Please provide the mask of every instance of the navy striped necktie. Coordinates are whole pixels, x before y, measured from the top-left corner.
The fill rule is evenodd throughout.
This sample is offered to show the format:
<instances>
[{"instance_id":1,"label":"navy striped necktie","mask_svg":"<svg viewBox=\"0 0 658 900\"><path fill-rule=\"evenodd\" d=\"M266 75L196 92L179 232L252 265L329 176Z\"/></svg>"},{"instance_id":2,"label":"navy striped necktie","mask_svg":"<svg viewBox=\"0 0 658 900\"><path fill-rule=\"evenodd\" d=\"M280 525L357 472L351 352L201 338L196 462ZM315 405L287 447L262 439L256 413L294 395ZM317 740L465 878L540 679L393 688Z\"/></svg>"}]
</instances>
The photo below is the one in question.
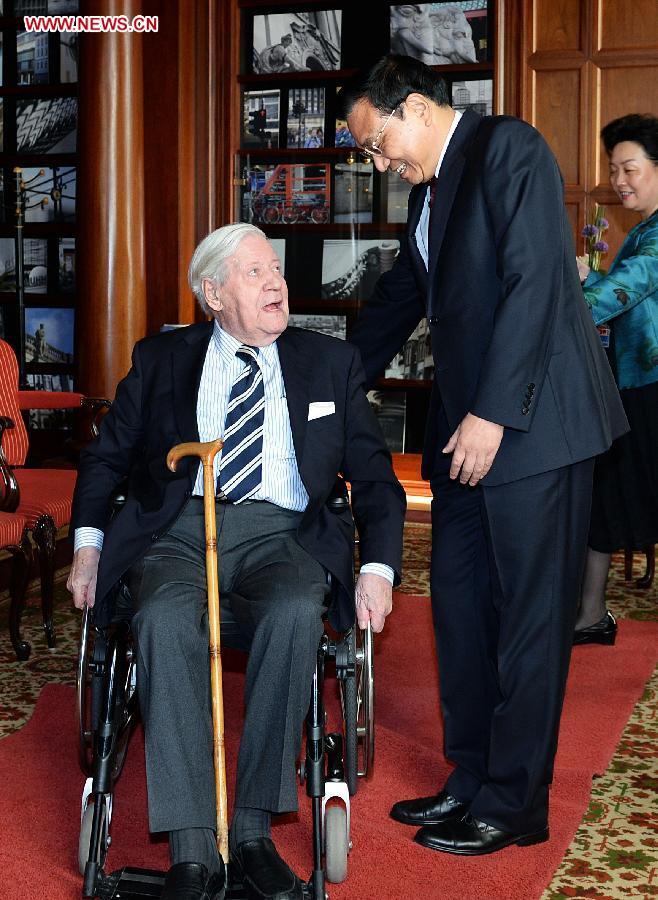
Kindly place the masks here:
<instances>
[{"instance_id":1,"label":"navy striped necktie","mask_svg":"<svg viewBox=\"0 0 658 900\"><path fill-rule=\"evenodd\" d=\"M233 503L239 503L250 498L260 488L262 481L262 459L264 412L265 402L262 372L258 363L258 348L242 345L236 352L237 358L245 362L247 366L241 370L232 386L227 409L217 487L218 494L223 500Z\"/></svg>"}]
</instances>

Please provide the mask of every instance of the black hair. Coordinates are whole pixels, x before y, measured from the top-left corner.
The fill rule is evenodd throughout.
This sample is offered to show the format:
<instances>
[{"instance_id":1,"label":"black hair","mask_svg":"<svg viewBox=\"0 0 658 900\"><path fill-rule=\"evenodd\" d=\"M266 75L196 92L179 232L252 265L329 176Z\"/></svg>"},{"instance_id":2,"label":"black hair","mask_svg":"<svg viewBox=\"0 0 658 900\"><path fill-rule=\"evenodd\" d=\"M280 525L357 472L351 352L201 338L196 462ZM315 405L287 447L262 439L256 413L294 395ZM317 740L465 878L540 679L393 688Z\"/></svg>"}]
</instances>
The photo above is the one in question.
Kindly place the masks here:
<instances>
[{"instance_id":1,"label":"black hair","mask_svg":"<svg viewBox=\"0 0 658 900\"><path fill-rule=\"evenodd\" d=\"M445 80L432 69L417 59L405 55L389 54L370 67L361 71L347 81L338 94L339 118L346 120L357 102L364 99L383 114L390 113L412 93L419 93L441 106L449 105L448 89Z\"/></svg>"},{"instance_id":2,"label":"black hair","mask_svg":"<svg viewBox=\"0 0 658 900\"><path fill-rule=\"evenodd\" d=\"M611 121L602 129L601 134L607 154L610 156L615 146L622 142L629 141L641 145L646 155L654 164L658 165L658 118L648 114L630 114Z\"/></svg>"}]
</instances>

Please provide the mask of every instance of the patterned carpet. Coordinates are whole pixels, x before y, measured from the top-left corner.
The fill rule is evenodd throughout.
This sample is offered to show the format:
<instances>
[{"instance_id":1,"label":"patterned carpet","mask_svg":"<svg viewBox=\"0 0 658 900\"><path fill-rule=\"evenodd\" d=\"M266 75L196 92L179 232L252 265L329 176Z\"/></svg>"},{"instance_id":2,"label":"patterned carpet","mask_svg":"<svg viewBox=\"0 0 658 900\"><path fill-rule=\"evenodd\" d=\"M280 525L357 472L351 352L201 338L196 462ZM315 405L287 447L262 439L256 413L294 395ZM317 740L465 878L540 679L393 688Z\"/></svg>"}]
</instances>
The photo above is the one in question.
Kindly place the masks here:
<instances>
[{"instance_id":1,"label":"patterned carpet","mask_svg":"<svg viewBox=\"0 0 658 900\"><path fill-rule=\"evenodd\" d=\"M595 779L590 804L582 823L562 863L541 900L571 900L581 898L608 900L658 897L658 668L636 706L608 770ZM16 663L7 635L6 625L8 602L0 597L0 738L21 727L31 715L42 686L49 682L74 683L79 614L72 609L65 585L67 571L58 572L56 598L57 648L47 651L41 630L37 588L33 591L24 619L24 635L33 645L33 655L27 663ZM658 621L658 586L642 591L627 586L623 580L623 560L615 557L608 590L609 607L616 616ZM405 535L405 579L400 591L424 597L429 593L428 568L431 532L429 524L407 524ZM636 558L636 577L641 574L639 554ZM587 653L587 646L574 652ZM523 897L509 900L536 900Z\"/></svg>"}]
</instances>

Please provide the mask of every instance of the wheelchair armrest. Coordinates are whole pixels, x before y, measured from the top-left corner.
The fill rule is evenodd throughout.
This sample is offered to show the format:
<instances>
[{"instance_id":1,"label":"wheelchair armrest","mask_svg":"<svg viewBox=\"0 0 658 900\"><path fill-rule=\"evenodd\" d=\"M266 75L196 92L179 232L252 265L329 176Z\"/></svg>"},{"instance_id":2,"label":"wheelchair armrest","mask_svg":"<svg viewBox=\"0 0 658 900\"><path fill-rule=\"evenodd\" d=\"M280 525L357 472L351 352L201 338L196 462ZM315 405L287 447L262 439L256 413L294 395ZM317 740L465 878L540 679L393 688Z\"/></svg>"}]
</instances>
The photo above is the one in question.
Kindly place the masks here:
<instances>
[{"instance_id":1,"label":"wheelchair armrest","mask_svg":"<svg viewBox=\"0 0 658 900\"><path fill-rule=\"evenodd\" d=\"M350 505L349 496L346 483L343 477L338 475L327 500L326 505L332 513L338 513L350 509Z\"/></svg>"}]
</instances>

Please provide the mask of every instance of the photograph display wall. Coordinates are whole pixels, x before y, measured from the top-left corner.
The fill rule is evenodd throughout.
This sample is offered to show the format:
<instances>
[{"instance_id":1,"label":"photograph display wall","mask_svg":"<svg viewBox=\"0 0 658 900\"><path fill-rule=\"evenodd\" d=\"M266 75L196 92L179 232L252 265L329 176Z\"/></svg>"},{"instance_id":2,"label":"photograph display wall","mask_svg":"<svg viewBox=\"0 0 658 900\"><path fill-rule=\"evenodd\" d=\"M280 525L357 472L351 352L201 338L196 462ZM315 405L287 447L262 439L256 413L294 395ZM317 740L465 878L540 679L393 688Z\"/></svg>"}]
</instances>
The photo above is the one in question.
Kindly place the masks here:
<instances>
[{"instance_id":1,"label":"photograph display wall","mask_svg":"<svg viewBox=\"0 0 658 900\"><path fill-rule=\"evenodd\" d=\"M390 167L375 162L355 144L337 100L337 92L356 69L373 62L390 51L413 56L440 71L453 107L458 110L471 109L482 115L494 114L494 80L496 63L493 41L496 0L436 0L415 5L381 1L363 8L341 3L342 10L307 8L321 3L284 6L284 1L249 0L241 4L241 44L239 85L242 113L237 175L236 211L242 221L253 222L282 247L279 251L288 288L291 325L349 340L362 307L372 295L381 276L394 266L405 236L411 185ZM434 372L428 323L423 320L379 377L369 398L392 452L421 452L423 437L419 424L426 415Z\"/></svg>"},{"instance_id":2,"label":"photograph display wall","mask_svg":"<svg viewBox=\"0 0 658 900\"><path fill-rule=\"evenodd\" d=\"M0 5L0 160L0 319L2 333L24 365L24 386L48 390L70 390L74 382L75 360L73 345L75 326L75 253L78 103L77 96L79 36L68 32L31 33L24 30L23 15L78 13L78 0L15 0ZM33 412L29 421L37 427L62 427L67 416L44 411ZM17 285L17 250L22 248L24 278L22 286ZM19 233L17 211L20 206L23 226ZM25 339L21 343L20 330L24 328ZM20 286L24 303L20 306ZM17 189L16 174L22 186Z\"/></svg>"}]
</instances>

